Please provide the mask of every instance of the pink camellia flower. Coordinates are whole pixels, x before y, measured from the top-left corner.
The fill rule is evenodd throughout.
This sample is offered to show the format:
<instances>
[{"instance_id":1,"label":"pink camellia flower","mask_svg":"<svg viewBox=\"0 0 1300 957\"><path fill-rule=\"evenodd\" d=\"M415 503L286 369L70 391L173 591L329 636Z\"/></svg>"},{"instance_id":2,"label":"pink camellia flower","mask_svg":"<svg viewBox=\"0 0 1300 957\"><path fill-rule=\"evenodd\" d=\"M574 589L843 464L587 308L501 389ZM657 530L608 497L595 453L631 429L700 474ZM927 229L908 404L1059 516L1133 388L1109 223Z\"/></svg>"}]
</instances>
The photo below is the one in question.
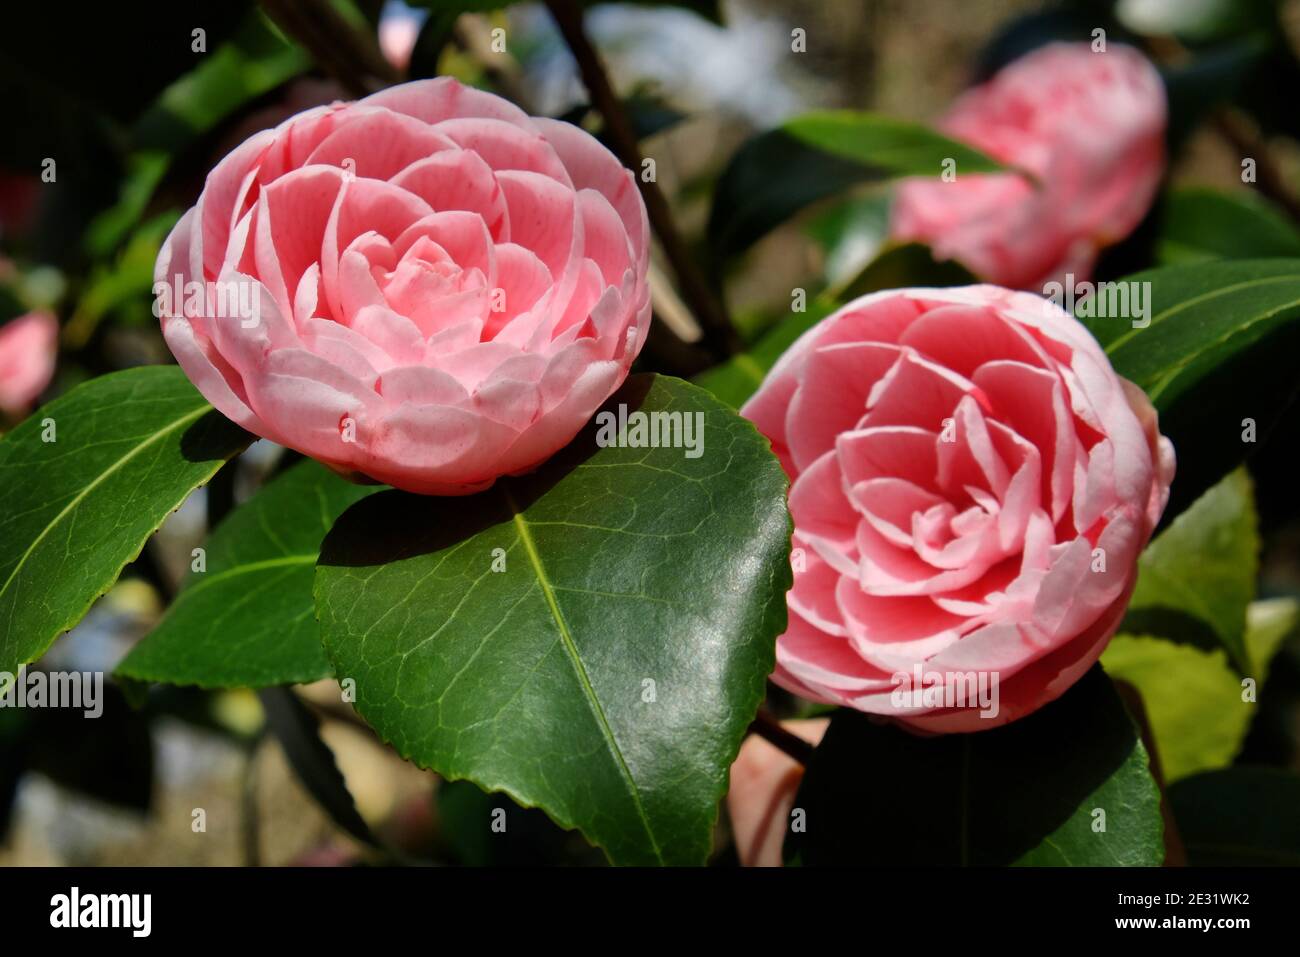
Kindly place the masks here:
<instances>
[{"instance_id":1,"label":"pink camellia flower","mask_svg":"<svg viewBox=\"0 0 1300 957\"><path fill-rule=\"evenodd\" d=\"M1100 249L1129 235L1150 208L1165 166L1166 96L1158 73L1141 54L1125 45L1094 53L1089 45L1059 43L1043 47L1007 65L988 82L962 94L938 126L945 134L975 147L1006 164L1032 173L1036 183L1017 173L965 174L958 168L955 180L913 179L900 186L893 211L891 234L897 240L927 242L939 258L957 259L982 278L1007 287L1034 290L1069 273L1086 281Z\"/></svg>"},{"instance_id":2,"label":"pink camellia flower","mask_svg":"<svg viewBox=\"0 0 1300 957\"><path fill-rule=\"evenodd\" d=\"M36 400L51 380L55 367L58 333L58 321L48 313L37 311L29 313L0 326L0 410L12 416L23 414Z\"/></svg>"},{"instance_id":3,"label":"pink camellia flower","mask_svg":"<svg viewBox=\"0 0 1300 957\"><path fill-rule=\"evenodd\" d=\"M1156 413L1140 390L1116 375L1094 338L1069 314L1038 296L984 285L960 288L887 291L855 300L821 322L792 345L742 411L767 436L792 481L789 504L794 523L794 584L788 595L789 626L777 645L776 683L810 699L889 716L914 729L937 732L980 730L1017 719L1059 696L1095 662L1120 621L1135 582L1136 561L1167 501L1174 465L1172 445L1157 430Z\"/></svg>"},{"instance_id":4,"label":"pink camellia flower","mask_svg":"<svg viewBox=\"0 0 1300 957\"><path fill-rule=\"evenodd\" d=\"M620 385L644 341L650 316L647 218L634 179L596 139L569 123L531 118L501 98L441 78L393 87L357 102L313 108L249 139L216 165L196 206L183 216L159 254L154 283L165 340L192 381L215 407L246 429L314 457L340 472L421 493L466 494L487 488L497 477L531 470L571 440L602 402Z\"/></svg>"}]
</instances>

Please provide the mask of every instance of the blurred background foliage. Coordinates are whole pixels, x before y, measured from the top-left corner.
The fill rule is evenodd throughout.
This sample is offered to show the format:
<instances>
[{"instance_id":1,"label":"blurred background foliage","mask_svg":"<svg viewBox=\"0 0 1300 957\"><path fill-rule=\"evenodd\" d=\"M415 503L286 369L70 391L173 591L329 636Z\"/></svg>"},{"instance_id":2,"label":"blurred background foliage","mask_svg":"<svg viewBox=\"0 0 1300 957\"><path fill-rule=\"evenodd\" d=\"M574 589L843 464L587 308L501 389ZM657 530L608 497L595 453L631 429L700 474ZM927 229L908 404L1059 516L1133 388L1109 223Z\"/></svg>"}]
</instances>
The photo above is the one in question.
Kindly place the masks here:
<instances>
[{"instance_id":1,"label":"blurred background foliage","mask_svg":"<svg viewBox=\"0 0 1300 957\"><path fill-rule=\"evenodd\" d=\"M1144 48L1160 67L1169 92L1171 164L1165 197L1130 238L1106 252L1097 279L1110 279L1150 265L1300 254L1300 111L1300 2L1281 0L697 0L678 3L585 4L587 25L691 253L751 351L714 369L690 310L666 287L656 296L657 329L641 361L648 367L691 375L738 402L797 334L844 299L878 288L971 281L959 263L936 263L924 247L886 247L890 186L865 168L817 151L781 127L809 110L842 107L931 122L963 87L1045 41L1091 38L1094 28ZM229 0L189 4L84 5L60 13L29 3L6 8L0 33L0 101L6 105L0 148L0 323L39 307L59 315L62 350L48 399L88 377L133 365L171 361L151 311L152 270L159 246L217 159L249 135L303 109L411 78L449 74L508 96L532 113L563 117L605 136L576 64L545 5L484 0ZM491 834L492 809L509 803L466 782L446 784L400 760L339 704L338 688L327 681L290 694L169 688L112 690L102 719L87 723L50 712L0 711L0 863L347 863L402 859L467 864L599 863L603 856L535 811L513 811L508 834ZM1221 648L1164 640L1139 602L1106 657L1110 669L1141 688L1174 802L1212 850L1224 793L1269 813L1296 789L1278 770L1300 771L1300 646L1294 633L1300 585L1300 505L1292 471L1300 424L1287 396L1268 396L1278 420L1238 477L1216 489L1222 523L1170 525L1168 546L1206 564L1240 553L1242 644L1254 657L1262 687L1256 709L1237 708L1237 666ZM119 583L40 666L106 672L157 619L209 525L291 459L261 442L177 512ZM1300 862L1300 839L1273 833L1256 842L1281 854ZM1240 156L1260 158L1258 188L1241 184ZM715 861L735 863L723 819ZM806 30L808 53L790 54L793 28ZM808 312L791 315L792 289L806 291ZM495 29L505 30L506 52L491 49ZM206 832L193 830L196 808L205 810Z\"/></svg>"}]
</instances>

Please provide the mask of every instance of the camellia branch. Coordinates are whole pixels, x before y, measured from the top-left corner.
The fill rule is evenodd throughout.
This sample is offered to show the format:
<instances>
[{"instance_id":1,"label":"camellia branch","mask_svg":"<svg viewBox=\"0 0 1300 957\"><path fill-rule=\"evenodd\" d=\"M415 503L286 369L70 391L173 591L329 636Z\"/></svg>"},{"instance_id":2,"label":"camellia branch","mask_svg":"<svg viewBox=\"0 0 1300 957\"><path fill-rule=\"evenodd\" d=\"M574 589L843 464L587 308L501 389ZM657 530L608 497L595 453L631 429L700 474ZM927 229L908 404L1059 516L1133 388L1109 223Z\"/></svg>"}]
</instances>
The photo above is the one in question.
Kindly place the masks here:
<instances>
[{"instance_id":1,"label":"camellia branch","mask_svg":"<svg viewBox=\"0 0 1300 957\"><path fill-rule=\"evenodd\" d=\"M1244 159L1250 158L1255 161L1256 181L1259 191L1283 209L1293 221L1300 223L1300 199L1293 193L1273 158L1264 137L1256 133L1248 119L1239 111L1230 106L1224 106L1211 115L1209 121L1214 130ZM1183 64L1191 60L1192 54L1181 42L1171 37L1148 38L1144 46L1147 54L1154 62L1169 65Z\"/></svg>"},{"instance_id":2,"label":"camellia branch","mask_svg":"<svg viewBox=\"0 0 1300 957\"><path fill-rule=\"evenodd\" d=\"M328 73L354 96L363 96L401 80L397 70L388 63L373 38L352 27L327 0L261 0L261 5L270 19L283 31L301 44L311 55L321 69Z\"/></svg>"},{"instance_id":3,"label":"camellia branch","mask_svg":"<svg viewBox=\"0 0 1300 957\"><path fill-rule=\"evenodd\" d=\"M743 350L743 344L722 307L710 289L675 226L668 204L656 183L639 175L643 161L635 134L596 51L585 31L581 10L575 0L547 0L547 5L577 62L592 103L604 119L612 147L622 162L633 170L647 208L650 223L676 276L683 299L687 302L702 328L704 344L717 359L724 359Z\"/></svg>"},{"instance_id":4,"label":"camellia branch","mask_svg":"<svg viewBox=\"0 0 1300 957\"><path fill-rule=\"evenodd\" d=\"M1245 158L1254 158L1256 167L1257 183L1260 191L1283 209L1293 221L1300 222L1300 200L1291 192L1285 178L1277 167L1263 138L1256 135L1239 113L1230 109L1223 109L1214 116L1214 128Z\"/></svg>"},{"instance_id":5,"label":"camellia branch","mask_svg":"<svg viewBox=\"0 0 1300 957\"><path fill-rule=\"evenodd\" d=\"M761 706L749 728L750 732L758 735L801 765L806 767L812 757L815 747L807 741L783 727L775 717Z\"/></svg>"}]
</instances>

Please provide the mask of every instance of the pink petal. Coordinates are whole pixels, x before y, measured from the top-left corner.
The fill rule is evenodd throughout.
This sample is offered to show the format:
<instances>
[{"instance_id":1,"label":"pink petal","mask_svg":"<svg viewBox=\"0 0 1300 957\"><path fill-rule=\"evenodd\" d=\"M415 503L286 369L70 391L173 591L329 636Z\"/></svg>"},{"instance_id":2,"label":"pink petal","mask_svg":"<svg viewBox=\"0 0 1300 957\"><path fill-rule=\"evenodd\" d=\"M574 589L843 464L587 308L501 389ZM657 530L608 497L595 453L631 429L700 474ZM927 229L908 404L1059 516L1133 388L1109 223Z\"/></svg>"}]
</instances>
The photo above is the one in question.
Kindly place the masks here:
<instances>
[{"instance_id":1,"label":"pink petal","mask_svg":"<svg viewBox=\"0 0 1300 957\"><path fill-rule=\"evenodd\" d=\"M442 151L456 148L451 141L435 132L425 123L400 113L382 109L365 110L353 107L342 116L334 129L310 154L305 165L319 164L345 170L356 176L379 180L388 180L413 163Z\"/></svg>"},{"instance_id":2,"label":"pink petal","mask_svg":"<svg viewBox=\"0 0 1300 957\"><path fill-rule=\"evenodd\" d=\"M394 184L419 196L435 211L462 210L475 213L483 219L493 240L498 243L510 240L509 218L504 196L491 169L483 159L471 151L457 148L439 152L413 163L392 178Z\"/></svg>"}]
</instances>

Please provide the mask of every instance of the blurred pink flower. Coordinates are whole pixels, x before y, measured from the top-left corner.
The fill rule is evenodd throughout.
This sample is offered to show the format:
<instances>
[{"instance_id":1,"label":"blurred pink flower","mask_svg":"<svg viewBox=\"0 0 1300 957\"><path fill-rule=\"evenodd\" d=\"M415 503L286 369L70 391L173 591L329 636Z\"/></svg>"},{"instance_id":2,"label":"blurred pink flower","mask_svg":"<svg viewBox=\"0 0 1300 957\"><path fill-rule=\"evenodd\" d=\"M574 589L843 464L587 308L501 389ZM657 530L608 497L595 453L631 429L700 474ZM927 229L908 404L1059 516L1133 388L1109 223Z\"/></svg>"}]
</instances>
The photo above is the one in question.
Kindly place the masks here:
<instances>
[{"instance_id":1,"label":"blurred pink flower","mask_svg":"<svg viewBox=\"0 0 1300 957\"><path fill-rule=\"evenodd\" d=\"M1017 174L965 174L958 168L955 181L912 178L899 187L890 231L893 239L929 243L938 258L957 259L983 279L1006 287L1034 290L1069 273L1083 281L1091 274L1099 249L1128 236L1149 210L1165 167L1166 98L1161 79L1146 57L1128 46L1113 46L1105 52L1093 52L1090 45L1057 43L1040 48L1006 66L989 81L962 94L938 126L945 134L975 147L1006 164L1030 172L1038 182Z\"/></svg>"},{"instance_id":2,"label":"blurred pink flower","mask_svg":"<svg viewBox=\"0 0 1300 957\"><path fill-rule=\"evenodd\" d=\"M58 333L58 321L48 313L36 311L17 318L0 327L0 410L14 417L27 411L50 382L55 368Z\"/></svg>"}]
</instances>

